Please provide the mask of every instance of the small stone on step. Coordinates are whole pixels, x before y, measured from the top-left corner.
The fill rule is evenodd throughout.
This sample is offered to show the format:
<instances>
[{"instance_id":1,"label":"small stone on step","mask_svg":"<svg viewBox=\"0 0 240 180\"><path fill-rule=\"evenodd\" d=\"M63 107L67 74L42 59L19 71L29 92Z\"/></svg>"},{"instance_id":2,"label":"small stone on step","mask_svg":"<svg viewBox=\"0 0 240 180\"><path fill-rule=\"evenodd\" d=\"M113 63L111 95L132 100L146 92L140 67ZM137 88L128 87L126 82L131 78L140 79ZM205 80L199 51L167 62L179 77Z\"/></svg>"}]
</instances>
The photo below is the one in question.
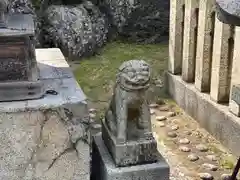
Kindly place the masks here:
<instances>
[{"instance_id":1,"label":"small stone on step","mask_svg":"<svg viewBox=\"0 0 240 180\"><path fill-rule=\"evenodd\" d=\"M185 131L186 136L187 135L191 135L193 133L190 131Z\"/></svg>"},{"instance_id":2,"label":"small stone on step","mask_svg":"<svg viewBox=\"0 0 240 180\"><path fill-rule=\"evenodd\" d=\"M206 158L211 161L217 161L217 157L214 155L207 155Z\"/></svg>"},{"instance_id":3,"label":"small stone on step","mask_svg":"<svg viewBox=\"0 0 240 180\"><path fill-rule=\"evenodd\" d=\"M207 152L208 151L208 147L203 144L200 144L196 146L197 149L202 152Z\"/></svg>"},{"instance_id":4,"label":"small stone on step","mask_svg":"<svg viewBox=\"0 0 240 180\"><path fill-rule=\"evenodd\" d=\"M150 113L151 115L155 114L155 110L154 109L150 109Z\"/></svg>"},{"instance_id":5,"label":"small stone on step","mask_svg":"<svg viewBox=\"0 0 240 180\"><path fill-rule=\"evenodd\" d=\"M100 129L101 128L101 124L94 124L93 123L92 128L96 129Z\"/></svg>"},{"instance_id":6,"label":"small stone on step","mask_svg":"<svg viewBox=\"0 0 240 180\"><path fill-rule=\"evenodd\" d=\"M148 106L151 108L157 108L159 105L155 103L151 104Z\"/></svg>"},{"instance_id":7,"label":"small stone on step","mask_svg":"<svg viewBox=\"0 0 240 180\"><path fill-rule=\"evenodd\" d=\"M201 165L203 166L203 167L208 170L213 171L217 171L218 167L215 165L207 163L205 163Z\"/></svg>"},{"instance_id":8,"label":"small stone on step","mask_svg":"<svg viewBox=\"0 0 240 180\"><path fill-rule=\"evenodd\" d=\"M177 134L175 132L171 132L171 131L167 133L167 136L171 138L173 138L177 137Z\"/></svg>"},{"instance_id":9,"label":"small stone on step","mask_svg":"<svg viewBox=\"0 0 240 180\"><path fill-rule=\"evenodd\" d=\"M169 111L169 107L167 106L163 106L158 109L161 111Z\"/></svg>"},{"instance_id":10,"label":"small stone on step","mask_svg":"<svg viewBox=\"0 0 240 180\"><path fill-rule=\"evenodd\" d=\"M180 151L185 152L190 152L192 150L186 146L180 146L179 149Z\"/></svg>"},{"instance_id":11,"label":"small stone on step","mask_svg":"<svg viewBox=\"0 0 240 180\"><path fill-rule=\"evenodd\" d=\"M90 113L89 116L92 120L93 119L96 117L96 114Z\"/></svg>"},{"instance_id":12,"label":"small stone on step","mask_svg":"<svg viewBox=\"0 0 240 180\"><path fill-rule=\"evenodd\" d=\"M96 113L96 109L92 108L90 110L89 108L89 113Z\"/></svg>"},{"instance_id":13,"label":"small stone on step","mask_svg":"<svg viewBox=\"0 0 240 180\"><path fill-rule=\"evenodd\" d=\"M161 105L165 104L164 100L160 99L159 98L156 102L156 104Z\"/></svg>"},{"instance_id":14,"label":"small stone on step","mask_svg":"<svg viewBox=\"0 0 240 180\"><path fill-rule=\"evenodd\" d=\"M175 131L179 129L179 126L177 125L173 125L171 128L171 130Z\"/></svg>"},{"instance_id":15,"label":"small stone on step","mask_svg":"<svg viewBox=\"0 0 240 180\"><path fill-rule=\"evenodd\" d=\"M163 121L167 119L165 116L157 116L156 119L158 121Z\"/></svg>"},{"instance_id":16,"label":"small stone on step","mask_svg":"<svg viewBox=\"0 0 240 180\"><path fill-rule=\"evenodd\" d=\"M165 123L163 122L157 122L157 125L160 127L165 127Z\"/></svg>"},{"instance_id":17,"label":"small stone on step","mask_svg":"<svg viewBox=\"0 0 240 180\"><path fill-rule=\"evenodd\" d=\"M176 113L174 112L168 112L167 115L167 117L171 117L176 116Z\"/></svg>"},{"instance_id":18,"label":"small stone on step","mask_svg":"<svg viewBox=\"0 0 240 180\"><path fill-rule=\"evenodd\" d=\"M221 180L231 180L231 175L229 174L222 174L221 176Z\"/></svg>"},{"instance_id":19,"label":"small stone on step","mask_svg":"<svg viewBox=\"0 0 240 180\"><path fill-rule=\"evenodd\" d=\"M191 161L196 161L200 158L195 154L190 154L189 156L188 154L188 159Z\"/></svg>"},{"instance_id":20,"label":"small stone on step","mask_svg":"<svg viewBox=\"0 0 240 180\"><path fill-rule=\"evenodd\" d=\"M181 144L189 144L190 142L190 140L186 138L182 138L184 139L180 139L179 142Z\"/></svg>"},{"instance_id":21,"label":"small stone on step","mask_svg":"<svg viewBox=\"0 0 240 180\"><path fill-rule=\"evenodd\" d=\"M208 173L200 173L198 174L201 179L204 180L213 180L214 179L212 175Z\"/></svg>"}]
</instances>

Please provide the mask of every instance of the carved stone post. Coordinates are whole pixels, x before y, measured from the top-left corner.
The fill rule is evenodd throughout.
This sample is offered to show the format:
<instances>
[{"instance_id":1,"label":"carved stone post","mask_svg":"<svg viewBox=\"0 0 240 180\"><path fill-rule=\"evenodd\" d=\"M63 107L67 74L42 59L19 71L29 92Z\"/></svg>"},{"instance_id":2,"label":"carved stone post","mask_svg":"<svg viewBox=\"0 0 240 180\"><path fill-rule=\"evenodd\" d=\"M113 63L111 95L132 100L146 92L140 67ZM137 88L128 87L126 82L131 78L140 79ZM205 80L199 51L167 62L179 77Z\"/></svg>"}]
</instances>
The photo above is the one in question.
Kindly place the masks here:
<instances>
[{"instance_id":1,"label":"carved stone post","mask_svg":"<svg viewBox=\"0 0 240 180\"><path fill-rule=\"evenodd\" d=\"M102 120L102 135L95 136L93 142L93 170L92 174L98 175L92 178L92 180L102 180L125 179L138 180L136 179L151 180L169 180L169 167L163 158L159 153L157 149L157 143L152 134L151 128L150 111L146 97L146 90L148 89L150 81L150 69L147 63L141 60L132 60L125 62L120 66L113 95L109 108L106 113L105 119Z\"/></svg>"},{"instance_id":2,"label":"carved stone post","mask_svg":"<svg viewBox=\"0 0 240 180\"><path fill-rule=\"evenodd\" d=\"M227 1L221 0L217 0L216 2L217 12L217 16L220 21L226 24L229 24L237 26L239 26L235 28L234 47L233 58L232 62L231 79L231 86L230 93L229 108L232 113L239 117L240 117L240 82L239 78L240 72L239 60L240 54L239 47L240 27L239 29L240 23L240 7L239 9L240 2L239 0Z\"/></svg>"}]
</instances>

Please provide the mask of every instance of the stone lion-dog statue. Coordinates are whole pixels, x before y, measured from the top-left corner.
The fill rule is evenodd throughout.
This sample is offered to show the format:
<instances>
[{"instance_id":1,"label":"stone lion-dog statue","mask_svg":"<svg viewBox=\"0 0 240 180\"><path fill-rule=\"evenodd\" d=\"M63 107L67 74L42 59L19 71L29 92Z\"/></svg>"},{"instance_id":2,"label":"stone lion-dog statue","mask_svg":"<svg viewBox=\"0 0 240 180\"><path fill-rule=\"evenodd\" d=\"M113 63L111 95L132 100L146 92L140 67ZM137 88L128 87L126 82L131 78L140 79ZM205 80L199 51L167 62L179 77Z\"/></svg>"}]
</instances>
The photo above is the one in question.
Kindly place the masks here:
<instances>
[{"instance_id":1,"label":"stone lion-dog statue","mask_svg":"<svg viewBox=\"0 0 240 180\"><path fill-rule=\"evenodd\" d=\"M151 131L150 111L148 105L146 97L146 91L149 87L150 83L150 67L145 61L141 60L131 60L125 62L121 65L117 74L115 88L114 86L114 91L108 111L106 113L106 123L108 127L111 132L116 138L117 142L126 142L127 139L137 139L142 137L146 137Z\"/></svg>"}]
</instances>

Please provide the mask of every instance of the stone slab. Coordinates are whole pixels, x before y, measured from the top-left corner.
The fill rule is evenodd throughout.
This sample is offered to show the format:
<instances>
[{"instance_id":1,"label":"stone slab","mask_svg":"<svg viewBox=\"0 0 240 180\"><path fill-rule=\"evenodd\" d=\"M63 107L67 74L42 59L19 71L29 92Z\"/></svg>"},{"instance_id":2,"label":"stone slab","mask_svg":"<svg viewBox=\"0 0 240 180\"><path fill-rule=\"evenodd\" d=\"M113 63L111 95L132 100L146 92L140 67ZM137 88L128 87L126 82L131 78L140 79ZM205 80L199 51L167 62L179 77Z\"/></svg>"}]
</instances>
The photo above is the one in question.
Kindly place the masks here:
<instances>
[{"instance_id":1,"label":"stone slab","mask_svg":"<svg viewBox=\"0 0 240 180\"><path fill-rule=\"evenodd\" d=\"M15 14L10 14L8 17L7 24L7 28L0 28L0 37L2 36L6 36L6 35L10 36L21 35L34 35L34 26L33 15L29 14L23 14L13 13Z\"/></svg>"},{"instance_id":2,"label":"stone slab","mask_svg":"<svg viewBox=\"0 0 240 180\"><path fill-rule=\"evenodd\" d=\"M240 151L239 153L240 146L239 142L240 136L240 118L236 116L229 111L228 105L222 105L215 102L211 99L210 95L205 93L201 93L195 88L194 84L187 83L182 80L181 76L173 75L170 73L166 73L168 92L181 108L184 110L191 116L204 128L218 140L226 147L232 151L236 156L240 156Z\"/></svg>"},{"instance_id":3,"label":"stone slab","mask_svg":"<svg viewBox=\"0 0 240 180\"><path fill-rule=\"evenodd\" d=\"M128 141L125 143L120 143L116 142L116 140L111 134L104 120L102 120L102 137L105 144L113 159L116 166L121 167L125 167L130 165L143 164L151 163L156 162L158 158L157 155L158 154L157 147L157 143L153 136L151 138L147 139L140 139L136 141Z\"/></svg>"},{"instance_id":4,"label":"stone slab","mask_svg":"<svg viewBox=\"0 0 240 180\"><path fill-rule=\"evenodd\" d=\"M45 92L43 87L43 83L40 81L33 82L27 81L20 81L22 82L17 82L11 83L13 82L0 83L0 102L3 101L10 101L14 100L15 101L31 99L36 99L41 98L44 94Z\"/></svg>"},{"instance_id":5,"label":"stone slab","mask_svg":"<svg viewBox=\"0 0 240 180\"><path fill-rule=\"evenodd\" d=\"M64 57L61 51L57 48L53 48L47 49L36 49L36 57L39 68L40 74L40 79L44 85L44 91L49 90L54 90L58 93L57 95L45 94L41 99L29 100L10 102L0 102L0 112L16 112L30 110L34 110L54 108L68 104L74 104L83 103L87 104L85 95L82 90L79 86L75 79L73 74ZM52 62L50 66L46 61L47 57L52 57L51 60ZM58 58L53 58L57 56Z\"/></svg>"},{"instance_id":6,"label":"stone slab","mask_svg":"<svg viewBox=\"0 0 240 180\"><path fill-rule=\"evenodd\" d=\"M158 154L158 161L155 163L146 164L142 165L138 165L126 167L116 167L101 137L101 133L97 134L98 135L93 136L93 143L92 148L93 146L92 167L91 180L169 180L169 166L160 154Z\"/></svg>"},{"instance_id":7,"label":"stone slab","mask_svg":"<svg viewBox=\"0 0 240 180\"><path fill-rule=\"evenodd\" d=\"M233 85L232 90L231 100L235 101L237 104L240 104L240 85Z\"/></svg>"}]
</instances>

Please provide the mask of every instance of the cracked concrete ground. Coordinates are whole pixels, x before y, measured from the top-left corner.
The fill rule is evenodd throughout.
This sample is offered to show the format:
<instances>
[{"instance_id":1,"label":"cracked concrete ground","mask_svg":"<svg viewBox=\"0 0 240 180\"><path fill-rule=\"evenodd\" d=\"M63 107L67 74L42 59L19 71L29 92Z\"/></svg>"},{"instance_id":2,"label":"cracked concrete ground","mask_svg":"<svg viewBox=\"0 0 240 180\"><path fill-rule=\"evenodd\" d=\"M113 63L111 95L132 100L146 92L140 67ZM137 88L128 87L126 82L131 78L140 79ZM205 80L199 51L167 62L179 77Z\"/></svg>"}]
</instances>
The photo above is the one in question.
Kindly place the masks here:
<instances>
[{"instance_id":1,"label":"cracked concrete ground","mask_svg":"<svg viewBox=\"0 0 240 180\"><path fill-rule=\"evenodd\" d=\"M85 139L88 127L83 123L83 119L77 119L73 116L67 116L67 114L63 108L44 111L31 111L27 112L5 113L0 113L0 167L1 165L0 176L0 180L54 180L66 180L89 179L89 148L88 139Z\"/></svg>"}]
</instances>

